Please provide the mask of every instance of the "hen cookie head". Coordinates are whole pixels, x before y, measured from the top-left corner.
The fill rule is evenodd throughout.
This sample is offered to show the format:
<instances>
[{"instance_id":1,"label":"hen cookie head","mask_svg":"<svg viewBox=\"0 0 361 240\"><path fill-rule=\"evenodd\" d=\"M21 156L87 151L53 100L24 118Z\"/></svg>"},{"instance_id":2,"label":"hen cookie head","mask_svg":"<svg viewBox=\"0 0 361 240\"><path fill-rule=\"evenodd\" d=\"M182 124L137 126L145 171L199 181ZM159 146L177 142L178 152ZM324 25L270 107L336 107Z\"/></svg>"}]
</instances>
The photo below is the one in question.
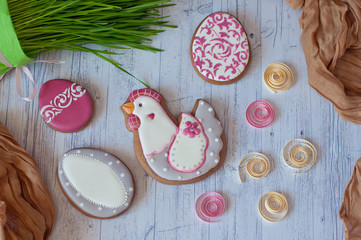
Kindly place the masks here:
<instances>
[{"instance_id":1,"label":"hen cookie head","mask_svg":"<svg viewBox=\"0 0 361 240\"><path fill-rule=\"evenodd\" d=\"M131 92L128 98L131 101L123 104L121 108L129 115L128 120L129 125L133 130L137 130L140 126L142 121L152 121L158 113L162 114L164 111L159 104L161 101L161 95L153 90L151 89L141 89L139 90L135 90Z\"/></svg>"}]
</instances>

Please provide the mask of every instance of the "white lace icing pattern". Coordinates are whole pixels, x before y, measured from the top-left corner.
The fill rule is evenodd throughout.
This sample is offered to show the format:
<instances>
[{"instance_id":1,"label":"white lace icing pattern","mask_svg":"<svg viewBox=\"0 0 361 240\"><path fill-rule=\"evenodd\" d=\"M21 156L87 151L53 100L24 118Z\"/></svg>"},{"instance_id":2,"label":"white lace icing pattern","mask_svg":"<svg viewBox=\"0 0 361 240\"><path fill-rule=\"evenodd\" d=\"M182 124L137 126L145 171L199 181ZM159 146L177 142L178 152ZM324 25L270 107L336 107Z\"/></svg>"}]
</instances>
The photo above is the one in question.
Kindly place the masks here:
<instances>
[{"instance_id":1,"label":"white lace icing pattern","mask_svg":"<svg viewBox=\"0 0 361 240\"><path fill-rule=\"evenodd\" d=\"M73 101L76 101L86 93L85 89L79 85L75 83L74 83L62 93L57 95L53 100L51 100L49 105L46 105L42 107L40 112L41 114L44 118L46 122L46 123L50 123L55 117L63 111L63 109L67 108L71 105Z\"/></svg>"}]
</instances>

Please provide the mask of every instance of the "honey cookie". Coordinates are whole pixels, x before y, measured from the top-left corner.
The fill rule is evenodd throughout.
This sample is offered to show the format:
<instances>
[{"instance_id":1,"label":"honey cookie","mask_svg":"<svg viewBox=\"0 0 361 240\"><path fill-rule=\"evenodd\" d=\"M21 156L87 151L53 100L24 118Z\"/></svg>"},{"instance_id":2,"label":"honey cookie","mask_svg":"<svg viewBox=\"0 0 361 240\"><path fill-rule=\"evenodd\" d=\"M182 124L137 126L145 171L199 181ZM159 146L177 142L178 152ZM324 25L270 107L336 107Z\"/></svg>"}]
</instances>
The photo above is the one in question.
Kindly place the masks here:
<instances>
[{"instance_id":1,"label":"honey cookie","mask_svg":"<svg viewBox=\"0 0 361 240\"><path fill-rule=\"evenodd\" d=\"M88 92L81 86L71 81L60 79L55 79L46 82L42 86L39 93L39 101L40 113L47 125L54 129L54 130L67 133L80 131L82 129L88 124L93 114L93 105L92 100Z\"/></svg>"},{"instance_id":2,"label":"honey cookie","mask_svg":"<svg viewBox=\"0 0 361 240\"><path fill-rule=\"evenodd\" d=\"M220 12L216 12L206 17L197 28L193 36L190 53L193 67L200 77L206 81L213 84L230 84L240 79L243 74L246 70L250 61L250 47L247 35L244 29L238 19L228 13Z\"/></svg>"},{"instance_id":3,"label":"honey cookie","mask_svg":"<svg viewBox=\"0 0 361 240\"><path fill-rule=\"evenodd\" d=\"M187 184L199 181L205 178L217 170L223 163L226 152L226 140L223 128L212 106L204 100L197 100L191 114L187 113L181 113L177 121L168 110L162 95L151 89L142 89L131 92L127 100L121 108L125 118L127 129L134 133L134 147L137 159L147 173L158 181L167 184Z\"/></svg>"},{"instance_id":4,"label":"honey cookie","mask_svg":"<svg viewBox=\"0 0 361 240\"><path fill-rule=\"evenodd\" d=\"M90 217L102 219L114 218L127 210L134 196L135 188L133 178L131 173L125 164L113 155L96 149L84 148L77 148L69 151L62 156L58 165L58 178L62 191L74 207L84 214Z\"/></svg>"}]
</instances>

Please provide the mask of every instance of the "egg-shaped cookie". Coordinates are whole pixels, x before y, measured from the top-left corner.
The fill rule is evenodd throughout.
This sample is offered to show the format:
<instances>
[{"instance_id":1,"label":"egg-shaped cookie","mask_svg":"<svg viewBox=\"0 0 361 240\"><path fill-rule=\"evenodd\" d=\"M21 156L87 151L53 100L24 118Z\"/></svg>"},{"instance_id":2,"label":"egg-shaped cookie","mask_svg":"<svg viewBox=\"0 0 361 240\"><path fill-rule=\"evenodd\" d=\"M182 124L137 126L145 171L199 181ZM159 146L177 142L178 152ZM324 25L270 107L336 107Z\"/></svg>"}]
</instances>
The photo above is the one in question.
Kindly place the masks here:
<instances>
[{"instance_id":1,"label":"egg-shaped cookie","mask_svg":"<svg viewBox=\"0 0 361 240\"><path fill-rule=\"evenodd\" d=\"M78 148L66 152L60 159L58 165L58 179L62 190L69 201L74 207L87 216L102 219L114 218L127 210L133 198L135 190L134 180L131 173L125 164L113 155L100 150L88 148Z\"/></svg>"},{"instance_id":2,"label":"egg-shaped cookie","mask_svg":"<svg viewBox=\"0 0 361 240\"><path fill-rule=\"evenodd\" d=\"M210 83L215 84L230 84L240 79L248 67L250 60L250 47L247 35L243 27L237 18L227 13L221 12L216 12L206 17L196 29L191 43L190 52L192 64L195 70L201 78Z\"/></svg>"},{"instance_id":3,"label":"egg-shaped cookie","mask_svg":"<svg viewBox=\"0 0 361 240\"><path fill-rule=\"evenodd\" d=\"M55 79L45 82L42 86L39 93L39 101L40 113L47 125L53 129L62 132L76 132L82 130L89 122L93 114L93 103L91 98L86 89L76 83L62 79Z\"/></svg>"}]
</instances>

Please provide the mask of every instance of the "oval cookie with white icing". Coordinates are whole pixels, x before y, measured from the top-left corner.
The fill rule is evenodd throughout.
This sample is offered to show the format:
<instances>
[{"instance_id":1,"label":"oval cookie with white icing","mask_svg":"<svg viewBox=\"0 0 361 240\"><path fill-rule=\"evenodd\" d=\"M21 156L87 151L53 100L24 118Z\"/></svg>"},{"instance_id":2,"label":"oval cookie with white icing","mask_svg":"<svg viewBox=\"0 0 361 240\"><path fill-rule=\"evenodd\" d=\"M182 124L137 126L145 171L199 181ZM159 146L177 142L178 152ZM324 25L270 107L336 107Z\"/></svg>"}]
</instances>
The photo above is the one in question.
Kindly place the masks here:
<instances>
[{"instance_id":1,"label":"oval cookie with white icing","mask_svg":"<svg viewBox=\"0 0 361 240\"><path fill-rule=\"evenodd\" d=\"M213 84L229 84L239 80L248 67L250 60L250 48L248 39L245 31L238 19L228 13L220 12L216 12L206 17L197 28L193 36L190 53L192 64L196 72L206 81Z\"/></svg>"},{"instance_id":2,"label":"oval cookie with white icing","mask_svg":"<svg viewBox=\"0 0 361 240\"><path fill-rule=\"evenodd\" d=\"M126 165L113 155L96 149L84 148L70 150L61 157L58 166L58 178L61 188L71 204L85 215L96 218L104 219L113 218L120 215L127 210L134 196L135 188L132 175Z\"/></svg>"},{"instance_id":3,"label":"oval cookie with white icing","mask_svg":"<svg viewBox=\"0 0 361 240\"><path fill-rule=\"evenodd\" d=\"M125 118L127 129L134 133L134 147L136 156L139 162L149 175L161 183L177 185L182 184L187 184L199 181L209 176L222 166L226 152L226 140L224 131L222 126L213 107L204 100L198 99L195 104L192 113L181 113L177 119L169 112L162 95L150 88L132 91L121 108Z\"/></svg>"}]
</instances>

